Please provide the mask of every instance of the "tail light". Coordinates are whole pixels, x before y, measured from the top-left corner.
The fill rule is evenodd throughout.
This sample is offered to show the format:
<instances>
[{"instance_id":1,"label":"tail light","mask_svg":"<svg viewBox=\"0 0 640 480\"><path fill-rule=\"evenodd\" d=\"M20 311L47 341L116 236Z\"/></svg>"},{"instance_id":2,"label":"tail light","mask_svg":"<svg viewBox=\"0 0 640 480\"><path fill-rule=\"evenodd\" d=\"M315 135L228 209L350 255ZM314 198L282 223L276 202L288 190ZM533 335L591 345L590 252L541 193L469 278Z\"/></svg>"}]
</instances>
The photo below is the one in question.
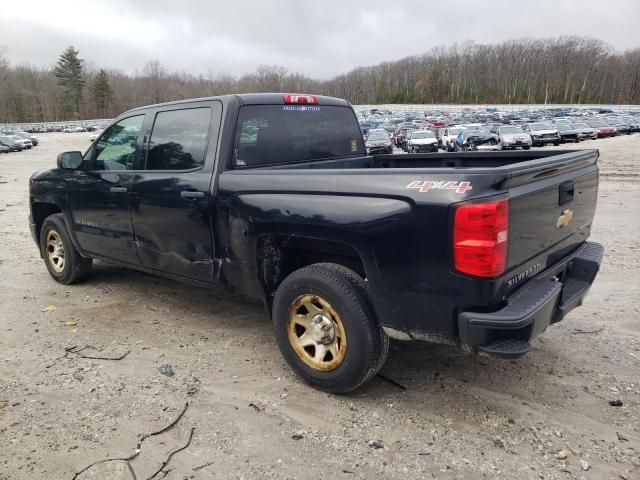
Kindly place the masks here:
<instances>
[{"instance_id":1,"label":"tail light","mask_svg":"<svg viewBox=\"0 0 640 480\"><path fill-rule=\"evenodd\" d=\"M303 104L316 105L318 104L318 100L315 96L302 94L284 94L283 99L285 104Z\"/></svg>"},{"instance_id":2,"label":"tail light","mask_svg":"<svg viewBox=\"0 0 640 480\"><path fill-rule=\"evenodd\" d=\"M454 265L457 271L478 277L493 278L503 273L506 266L508 239L509 207L508 199L462 205L456 208L454 216L453 241Z\"/></svg>"}]
</instances>

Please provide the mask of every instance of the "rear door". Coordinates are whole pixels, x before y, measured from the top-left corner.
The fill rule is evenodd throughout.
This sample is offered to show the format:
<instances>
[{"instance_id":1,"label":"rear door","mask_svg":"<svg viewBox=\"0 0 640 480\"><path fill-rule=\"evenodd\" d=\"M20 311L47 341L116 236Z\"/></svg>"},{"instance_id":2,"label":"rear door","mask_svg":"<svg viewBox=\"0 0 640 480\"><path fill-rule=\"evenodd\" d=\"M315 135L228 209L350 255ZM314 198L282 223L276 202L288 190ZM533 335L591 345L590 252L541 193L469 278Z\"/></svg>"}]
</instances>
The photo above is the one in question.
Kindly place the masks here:
<instances>
[{"instance_id":1,"label":"rear door","mask_svg":"<svg viewBox=\"0 0 640 480\"><path fill-rule=\"evenodd\" d=\"M167 106L154 111L150 120L140 169L134 176L131 188L131 208L137 251L143 266L164 272L204 281L211 281L214 274L212 224L213 200L210 192L222 109L221 102L211 101Z\"/></svg>"},{"instance_id":2,"label":"rear door","mask_svg":"<svg viewBox=\"0 0 640 480\"><path fill-rule=\"evenodd\" d=\"M85 154L83 165L80 170L76 171L70 183L69 195L75 235L82 249L88 253L128 263L139 264L133 241L133 231L129 207L128 191L131 185L133 176L132 169L136 163L141 151L141 129L146 115L138 113L122 119L108 129Z\"/></svg>"}]
</instances>

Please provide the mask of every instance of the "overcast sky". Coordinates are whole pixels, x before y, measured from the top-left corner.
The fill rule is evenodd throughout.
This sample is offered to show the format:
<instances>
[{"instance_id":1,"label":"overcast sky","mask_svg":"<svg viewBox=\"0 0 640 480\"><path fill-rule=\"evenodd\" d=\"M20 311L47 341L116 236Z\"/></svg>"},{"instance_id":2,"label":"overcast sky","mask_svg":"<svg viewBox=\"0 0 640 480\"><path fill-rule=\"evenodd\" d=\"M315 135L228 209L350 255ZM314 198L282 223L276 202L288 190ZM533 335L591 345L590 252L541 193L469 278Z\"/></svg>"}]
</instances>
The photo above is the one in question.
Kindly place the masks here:
<instances>
[{"instance_id":1,"label":"overcast sky","mask_svg":"<svg viewBox=\"0 0 640 480\"><path fill-rule=\"evenodd\" d=\"M480 43L490 43L513 38L582 35L600 38L619 50L640 46L640 0L458 0L431 1L409 0L174 0L32 0L24 3L14 2L0 9L0 52L13 64L25 63L46 66L52 65L61 51L69 45L74 45L86 61L100 67L115 68L129 72L139 71L148 60L157 59L169 69L205 74L222 72L237 75L251 71L259 64L279 65L316 78L325 79L354 68L422 53L435 46L470 40Z\"/></svg>"}]
</instances>

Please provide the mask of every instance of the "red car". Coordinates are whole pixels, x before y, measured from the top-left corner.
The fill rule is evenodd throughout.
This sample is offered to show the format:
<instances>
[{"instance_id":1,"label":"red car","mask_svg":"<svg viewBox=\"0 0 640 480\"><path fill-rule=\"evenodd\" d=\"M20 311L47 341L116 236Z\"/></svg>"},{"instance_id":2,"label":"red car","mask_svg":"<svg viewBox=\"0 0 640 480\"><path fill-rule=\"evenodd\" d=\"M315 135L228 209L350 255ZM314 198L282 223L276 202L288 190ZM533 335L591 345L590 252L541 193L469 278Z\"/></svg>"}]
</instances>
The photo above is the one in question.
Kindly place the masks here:
<instances>
[{"instance_id":1,"label":"red car","mask_svg":"<svg viewBox=\"0 0 640 480\"><path fill-rule=\"evenodd\" d=\"M590 126L596 130L597 136L598 138L611 137L617 136L617 129L609 124L603 120L592 120L588 122Z\"/></svg>"}]
</instances>

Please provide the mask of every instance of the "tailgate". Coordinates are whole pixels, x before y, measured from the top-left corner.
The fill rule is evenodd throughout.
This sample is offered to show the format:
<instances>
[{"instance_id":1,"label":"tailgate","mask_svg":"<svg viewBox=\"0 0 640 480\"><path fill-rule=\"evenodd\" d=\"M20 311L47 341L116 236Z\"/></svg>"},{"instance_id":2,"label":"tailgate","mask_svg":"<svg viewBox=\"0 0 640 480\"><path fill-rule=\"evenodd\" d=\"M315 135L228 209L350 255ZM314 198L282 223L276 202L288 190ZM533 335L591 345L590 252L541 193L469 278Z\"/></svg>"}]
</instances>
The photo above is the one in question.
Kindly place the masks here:
<instances>
[{"instance_id":1,"label":"tailgate","mask_svg":"<svg viewBox=\"0 0 640 480\"><path fill-rule=\"evenodd\" d=\"M510 199L508 270L517 275L524 269L526 277L551 265L569 253L588 238L595 211L598 185L597 150L586 150L549 157L548 161L531 169L524 168L515 171L507 182Z\"/></svg>"}]
</instances>

